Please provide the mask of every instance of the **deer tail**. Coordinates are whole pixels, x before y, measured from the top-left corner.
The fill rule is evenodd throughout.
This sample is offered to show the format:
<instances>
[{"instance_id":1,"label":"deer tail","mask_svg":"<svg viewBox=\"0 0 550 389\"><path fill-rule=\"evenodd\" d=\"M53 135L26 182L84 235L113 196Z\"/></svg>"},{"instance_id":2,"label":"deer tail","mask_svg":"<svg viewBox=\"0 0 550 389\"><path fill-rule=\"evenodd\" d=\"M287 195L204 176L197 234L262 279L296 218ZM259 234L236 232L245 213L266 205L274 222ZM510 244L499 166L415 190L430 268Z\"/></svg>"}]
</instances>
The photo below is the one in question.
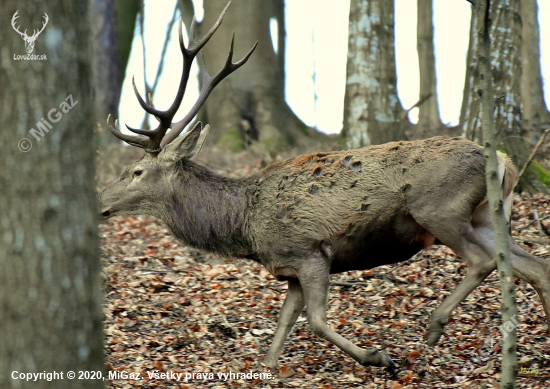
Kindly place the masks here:
<instances>
[{"instance_id":1,"label":"deer tail","mask_svg":"<svg viewBox=\"0 0 550 389\"><path fill-rule=\"evenodd\" d=\"M514 165L509 157L505 154L497 150L498 169L498 173L501 186L504 210L507 220L510 221L513 199L513 188L516 174Z\"/></svg>"}]
</instances>

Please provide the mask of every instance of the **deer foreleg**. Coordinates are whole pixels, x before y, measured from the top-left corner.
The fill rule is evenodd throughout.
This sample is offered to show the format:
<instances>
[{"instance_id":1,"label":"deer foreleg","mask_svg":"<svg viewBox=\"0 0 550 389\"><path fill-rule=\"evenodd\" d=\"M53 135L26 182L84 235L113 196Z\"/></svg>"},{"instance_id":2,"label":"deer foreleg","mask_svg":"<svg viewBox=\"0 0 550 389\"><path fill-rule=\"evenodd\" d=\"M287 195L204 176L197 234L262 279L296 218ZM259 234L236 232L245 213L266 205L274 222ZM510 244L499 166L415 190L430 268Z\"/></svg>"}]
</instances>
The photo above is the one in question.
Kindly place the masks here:
<instances>
[{"instance_id":1,"label":"deer foreleg","mask_svg":"<svg viewBox=\"0 0 550 389\"><path fill-rule=\"evenodd\" d=\"M276 332L271 345L264 359L263 363L270 368L275 368L277 365L277 360L283 348L285 340L303 309L305 304L303 293L299 281L294 279L289 279L287 295L280 312Z\"/></svg>"},{"instance_id":2,"label":"deer foreleg","mask_svg":"<svg viewBox=\"0 0 550 389\"><path fill-rule=\"evenodd\" d=\"M345 352L362 365L386 367L393 373L397 369L392 360L384 353L379 351L374 348L364 349L357 346L334 331L327 326L326 316L328 301L329 277L328 269L324 268L324 264L309 264L311 265L299 272L299 278L306 301L308 322L313 332L320 337L329 341Z\"/></svg>"}]
</instances>

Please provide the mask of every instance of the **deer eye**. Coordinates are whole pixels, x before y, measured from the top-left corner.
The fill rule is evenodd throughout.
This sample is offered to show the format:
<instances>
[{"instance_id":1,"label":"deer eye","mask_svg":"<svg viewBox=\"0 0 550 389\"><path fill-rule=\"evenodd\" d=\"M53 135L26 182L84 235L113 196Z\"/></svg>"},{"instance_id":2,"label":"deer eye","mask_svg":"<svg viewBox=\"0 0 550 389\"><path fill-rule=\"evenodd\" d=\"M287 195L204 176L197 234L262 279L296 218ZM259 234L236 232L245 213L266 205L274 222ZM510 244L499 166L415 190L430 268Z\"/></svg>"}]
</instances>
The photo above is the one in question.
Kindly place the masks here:
<instances>
[{"instance_id":1,"label":"deer eye","mask_svg":"<svg viewBox=\"0 0 550 389\"><path fill-rule=\"evenodd\" d=\"M142 175L143 171L144 170L137 169L139 170L135 170L133 173L133 177L137 177Z\"/></svg>"}]
</instances>

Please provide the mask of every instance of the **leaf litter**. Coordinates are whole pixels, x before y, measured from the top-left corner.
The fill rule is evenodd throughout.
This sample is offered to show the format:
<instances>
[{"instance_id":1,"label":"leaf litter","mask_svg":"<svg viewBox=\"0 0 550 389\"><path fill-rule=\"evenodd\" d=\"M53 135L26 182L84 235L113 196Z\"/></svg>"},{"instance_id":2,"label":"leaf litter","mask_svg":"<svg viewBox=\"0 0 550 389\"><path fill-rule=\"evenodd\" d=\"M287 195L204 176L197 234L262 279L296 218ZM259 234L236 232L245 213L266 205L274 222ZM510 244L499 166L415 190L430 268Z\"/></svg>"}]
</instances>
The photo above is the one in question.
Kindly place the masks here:
<instances>
[{"instance_id":1,"label":"leaf litter","mask_svg":"<svg viewBox=\"0 0 550 389\"><path fill-rule=\"evenodd\" d=\"M467 267L446 246L435 246L402 263L332 276L328 315L329 326L360 347L375 347L388 353L400 368L395 378L381 368L362 366L330 343L315 336L308 327L304 311L286 342L276 372L260 364L275 333L278 314L286 293L286 283L277 281L260 265L252 261L218 257L181 244L153 217L112 218L101 226L107 367L110 374L120 373L108 383L110 388L343 388L497 388L500 380L500 304L497 274L493 272L454 312L439 343L433 348L426 346L424 338L430 314L455 288L467 272ZM520 369L517 388L544 388L550 386L550 345L544 313L537 294L530 285L516 278L518 311L518 355ZM525 250L549 260L549 239L539 224L548 225L550 198L542 195L528 196L516 196L513 215L513 233L516 240ZM130 378L129 373L139 374L139 379Z\"/></svg>"}]
</instances>

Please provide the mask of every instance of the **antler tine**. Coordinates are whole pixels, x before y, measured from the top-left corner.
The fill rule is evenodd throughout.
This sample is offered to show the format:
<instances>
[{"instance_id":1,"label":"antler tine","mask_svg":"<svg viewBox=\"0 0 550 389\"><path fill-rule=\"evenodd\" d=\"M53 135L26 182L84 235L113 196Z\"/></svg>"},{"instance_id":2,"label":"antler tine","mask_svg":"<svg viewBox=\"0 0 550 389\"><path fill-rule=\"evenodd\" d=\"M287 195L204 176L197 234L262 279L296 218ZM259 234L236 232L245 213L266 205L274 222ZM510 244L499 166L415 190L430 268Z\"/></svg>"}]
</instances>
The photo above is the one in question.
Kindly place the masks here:
<instances>
[{"instance_id":1,"label":"antler tine","mask_svg":"<svg viewBox=\"0 0 550 389\"><path fill-rule=\"evenodd\" d=\"M231 4L231 1L229 1L225 8L224 8L216 22L210 29L207 33L199 42L195 42L194 37L195 30L196 26L195 17L193 18L193 22L190 29L189 40L189 46L187 50L188 54L194 57L210 39L218 29L222 22L224 17L227 10Z\"/></svg>"},{"instance_id":2,"label":"antler tine","mask_svg":"<svg viewBox=\"0 0 550 389\"><path fill-rule=\"evenodd\" d=\"M153 102L151 93L148 93L147 96L147 102L151 107L155 108ZM158 117L154 116L157 121L160 122L160 119Z\"/></svg>"},{"instance_id":3,"label":"antler tine","mask_svg":"<svg viewBox=\"0 0 550 389\"><path fill-rule=\"evenodd\" d=\"M197 42L195 40L196 22L196 18L194 17L190 28L188 48L185 48L181 26L183 22L180 17L180 21L178 30L180 47L184 58L184 62L181 80L177 95L171 107L165 112L173 117L181 104L186 87L187 82L189 77L192 63L199 52L215 33L221 24L224 16L232 1L229 1L215 23L204 37Z\"/></svg>"},{"instance_id":4,"label":"antler tine","mask_svg":"<svg viewBox=\"0 0 550 389\"><path fill-rule=\"evenodd\" d=\"M125 134L119 131L118 120L115 120L115 127L112 126L111 121L111 116L109 113L107 120L107 124L110 131L113 135L122 140L134 146L142 148L147 149L148 145L149 145L150 139L142 136L137 136Z\"/></svg>"},{"instance_id":5,"label":"antler tine","mask_svg":"<svg viewBox=\"0 0 550 389\"><path fill-rule=\"evenodd\" d=\"M217 84L230 74L246 63L247 61L254 51L258 44L258 40L253 46L245 55L244 57L235 63L232 62L234 43L234 31L233 33L230 48L225 64L218 72L215 76L209 76L204 59L204 57L201 57L201 71L203 75L203 86L199 95L194 105L185 117L180 121L172 124L172 129L163 140L161 146L162 147L172 142L192 120L206 100L211 92Z\"/></svg>"},{"instance_id":6,"label":"antler tine","mask_svg":"<svg viewBox=\"0 0 550 389\"><path fill-rule=\"evenodd\" d=\"M165 111L161 111L154 108L153 106L146 103L141 96L136 86L134 76L132 78L132 85L137 99L142 108L148 113L153 115L157 117L161 117L164 112L165 114Z\"/></svg>"},{"instance_id":7,"label":"antler tine","mask_svg":"<svg viewBox=\"0 0 550 389\"><path fill-rule=\"evenodd\" d=\"M183 56L184 61L180 85L175 100L168 110L164 112L171 120L179 108L183 99L189 77L192 64L197 54L211 38L217 30L221 24L224 16L232 1L229 1L215 23L204 37L197 42L195 40L196 22L196 18L194 17L190 28L188 48L185 48L181 26L183 22L180 17L179 30L178 28L180 46ZM174 138L170 137L170 140L166 142L162 141L161 147L171 142ZM173 126L172 122L169 126ZM182 131L180 130L176 136ZM163 131L166 132L168 128ZM194 117L195 113L191 116Z\"/></svg>"},{"instance_id":8,"label":"antler tine","mask_svg":"<svg viewBox=\"0 0 550 389\"><path fill-rule=\"evenodd\" d=\"M107 120L108 121L109 129L116 137L132 145L145 149L146 152L155 153L160 151L160 144L166 132L171 126L171 121L174 115L169 112L157 110L153 105L151 95L148 95L149 104L144 101L137 89L134 77L132 77L132 84L134 91L139 103L146 113L151 114L160 122L156 129L150 130L133 128L127 125L125 126L132 132L141 136L136 136L124 134L119 130L117 120L115 123L116 128L113 128L110 123L110 114Z\"/></svg>"}]
</instances>

